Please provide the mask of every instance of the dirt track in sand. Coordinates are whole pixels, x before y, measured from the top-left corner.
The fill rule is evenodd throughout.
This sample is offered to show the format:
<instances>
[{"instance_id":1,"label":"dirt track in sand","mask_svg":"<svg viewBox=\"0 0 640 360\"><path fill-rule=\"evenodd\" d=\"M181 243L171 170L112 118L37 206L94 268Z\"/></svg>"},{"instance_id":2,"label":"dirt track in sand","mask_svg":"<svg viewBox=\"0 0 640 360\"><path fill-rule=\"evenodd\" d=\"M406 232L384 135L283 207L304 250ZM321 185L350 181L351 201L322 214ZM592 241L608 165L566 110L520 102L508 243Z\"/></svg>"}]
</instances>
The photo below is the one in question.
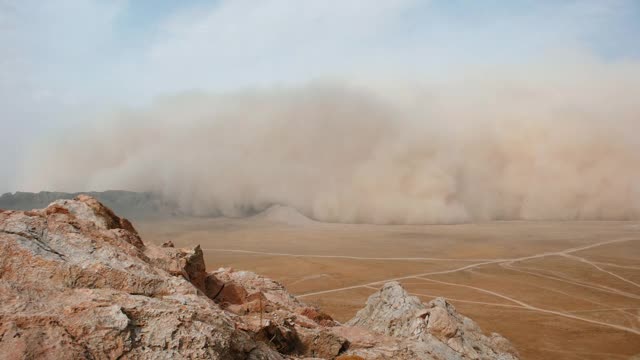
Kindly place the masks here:
<instances>
[{"instance_id":1,"label":"dirt track in sand","mask_svg":"<svg viewBox=\"0 0 640 360\"><path fill-rule=\"evenodd\" d=\"M255 271L280 281L303 300L320 306L340 320L347 320L363 305L369 295L388 279L399 279L408 290L426 301L436 296L446 296L461 312L475 320L487 332L500 332L514 343L524 359L626 359L640 352L640 224L630 222L502 222L456 225L410 226L351 225L314 223L289 225L262 218L246 219L190 219L136 224L144 239L159 243L170 239L178 246L202 245L209 268L225 266Z\"/></svg>"}]
</instances>

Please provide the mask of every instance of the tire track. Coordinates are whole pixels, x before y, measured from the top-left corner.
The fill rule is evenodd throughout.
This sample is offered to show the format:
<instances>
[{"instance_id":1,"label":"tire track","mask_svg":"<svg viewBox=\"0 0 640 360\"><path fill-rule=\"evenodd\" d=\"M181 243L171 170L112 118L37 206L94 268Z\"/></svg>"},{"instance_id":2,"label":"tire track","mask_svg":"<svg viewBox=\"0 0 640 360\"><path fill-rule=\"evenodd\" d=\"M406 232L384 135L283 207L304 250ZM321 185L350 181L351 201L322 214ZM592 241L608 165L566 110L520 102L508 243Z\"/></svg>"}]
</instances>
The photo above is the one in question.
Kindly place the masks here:
<instances>
[{"instance_id":1,"label":"tire track","mask_svg":"<svg viewBox=\"0 0 640 360\"><path fill-rule=\"evenodd\" d=\"M623 277L610 271L604 269L592 262L587 259L573 255L569 254L565 254L564 256L575 259L582 262L587 264L595 268L600 271L610 275L621 280L637 287L640 288L640 284L637 283Z\"/></svg>"},{"instance_id":2,"label":"tire track","mask_svg":"<svg viewBox=\"0 0 640 360\"><path fill-rule=\"evenodd\" d=\"M640 330L633 328L615 324L608 323L578 316L572 314L559 311L540 308L526 303L516 299L497 292L482 288L466 285L441 281L420 277L416 277L419 279L446 285L473 289L479 291L499 297L517 304L521 307L533 311L560 316L572 319L590 323L608 327L640 335Z\"/></svg>"},{"instance_id":3,"label":"tire track","mask_svg":"<svg viewBox=\"0 0 640 360\"><path fill-rule=\"evenodd\" d=\"M446 261L469 262L505 260L507 259L468 259L446 258L418 257L363 257L359 256L337 255L300 254L269 252L253 251L249 250L233 249L209 248L202 248L203 251L211 251L228 252L252 254L258 255L273 256L295 257L308 258L329 258L355 260L369 260L392 261Z\"/></svg>"},{"instance_id":4,"label":"tire track","mask_svg":"<svg viewBox=\"0 0 640 360\"><path fill-rule=\"evenodd\" d=\"M486 265L504 263L509 263L541 258L549 256L556 256L585 250L609 244L631 241L638 241L639 239L627 239L618 239L606 241L578 247L570 248L562 251L554 252L546 252L538 254L516 258L506 259L495 259L493 260L480 262L453 269L432 272L413 274L405 276L390 278L367 283L332 289L306 293L297 295L298 298L302 298L336 292L356 289L391 281L396 281L409 279L424 276L448 274L475 268Z\"/></svg>"}]
</instances>

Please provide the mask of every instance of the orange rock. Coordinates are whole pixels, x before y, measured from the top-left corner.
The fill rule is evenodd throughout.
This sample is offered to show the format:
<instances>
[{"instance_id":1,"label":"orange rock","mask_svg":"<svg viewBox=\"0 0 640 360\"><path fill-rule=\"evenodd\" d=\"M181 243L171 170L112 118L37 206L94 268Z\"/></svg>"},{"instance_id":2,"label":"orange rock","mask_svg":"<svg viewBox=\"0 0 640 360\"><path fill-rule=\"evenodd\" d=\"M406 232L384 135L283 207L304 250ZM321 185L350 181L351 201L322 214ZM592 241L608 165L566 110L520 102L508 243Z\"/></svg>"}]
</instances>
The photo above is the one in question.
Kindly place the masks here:
<instances>
[{"instance_id":1,"label":"orange rock","mask_svg":"<svg viewBox=\"0 0 640 360\"><path fill-rule=\"evenodd\" d=\"M315 308L311 307L303 307L305 308L298 309L297 313L306 317L324 326L332 326L335 322L331 316Z\"/></svg>"},{"instance_id":2,"label":"orange rock","mask_svg":"<svg viewBox=\"0 0 640 360\"><path fill-rule=\"evenodd\" d=\"M216 301L232 304L241 304L246 302L247 293L244 288L231 282L229 282L224 284L224 288L222 290L220 294L216 299Z\"/></svg>"}]
</instances>

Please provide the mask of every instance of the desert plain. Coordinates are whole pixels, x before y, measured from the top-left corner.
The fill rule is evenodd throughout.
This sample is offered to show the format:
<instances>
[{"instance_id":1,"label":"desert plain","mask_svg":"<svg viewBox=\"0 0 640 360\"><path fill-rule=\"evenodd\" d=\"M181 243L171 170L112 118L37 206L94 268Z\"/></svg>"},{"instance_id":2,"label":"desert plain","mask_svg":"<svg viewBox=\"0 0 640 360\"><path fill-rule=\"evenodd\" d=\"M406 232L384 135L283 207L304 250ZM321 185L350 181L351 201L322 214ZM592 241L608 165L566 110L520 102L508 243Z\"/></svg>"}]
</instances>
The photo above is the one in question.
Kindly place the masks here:
<instances>
[{"instance_id":1,"label":"desert plain","mask_svg":"<svg viewBox=\"0 0 640 360\"><path fill-rule=\"evenodd\" d=\"M513 342L523 359L630 359L640 355L640 223L629 221L505 221L447 225L384 225L320 223L308 219L289 208L276 208L256 216L244 218L180 218L140 221L135 224L144 240L159 244L169 240L179 247L201 246L209 270L225 267L254 271L279 281L301 300L320 307L339 321L347 321L384 282L397 279L413 294L426 301L438 296L446 297L461 313L472 318L487 332L498 332Z\"/></svg>"}]
</instances>

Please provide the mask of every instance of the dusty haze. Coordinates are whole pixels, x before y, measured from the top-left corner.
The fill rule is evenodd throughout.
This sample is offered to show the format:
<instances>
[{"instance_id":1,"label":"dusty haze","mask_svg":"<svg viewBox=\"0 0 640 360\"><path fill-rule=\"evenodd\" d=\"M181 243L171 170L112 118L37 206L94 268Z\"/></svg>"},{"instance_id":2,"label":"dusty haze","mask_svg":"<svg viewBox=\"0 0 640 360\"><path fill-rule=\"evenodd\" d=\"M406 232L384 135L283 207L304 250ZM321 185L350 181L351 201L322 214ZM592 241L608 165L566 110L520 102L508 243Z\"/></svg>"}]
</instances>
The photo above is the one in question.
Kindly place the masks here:
<instances>
[{"instance_id":1,"label":"dusty haze","mask_svg":"<svg viewBox=\"0 0 640 360\"><path fill-rule=\"evenodd\" d=\"M541 65L506 69L461 72L455 79L403 81L325 81L298 87L238 92L233 94L186 94L158 99L152 106L139 110L123 110L88 116L84 125L32 147L17 182L27 190L75 191L113 189L156 191L179 203L184 210L199 215L241 216L277 204L288 205L317 220L336 222L401 223L445 223L502 219L640 219L640 67L634 63L608 64L587 60L554 67Z\"/></svg>"}]
</instances>

